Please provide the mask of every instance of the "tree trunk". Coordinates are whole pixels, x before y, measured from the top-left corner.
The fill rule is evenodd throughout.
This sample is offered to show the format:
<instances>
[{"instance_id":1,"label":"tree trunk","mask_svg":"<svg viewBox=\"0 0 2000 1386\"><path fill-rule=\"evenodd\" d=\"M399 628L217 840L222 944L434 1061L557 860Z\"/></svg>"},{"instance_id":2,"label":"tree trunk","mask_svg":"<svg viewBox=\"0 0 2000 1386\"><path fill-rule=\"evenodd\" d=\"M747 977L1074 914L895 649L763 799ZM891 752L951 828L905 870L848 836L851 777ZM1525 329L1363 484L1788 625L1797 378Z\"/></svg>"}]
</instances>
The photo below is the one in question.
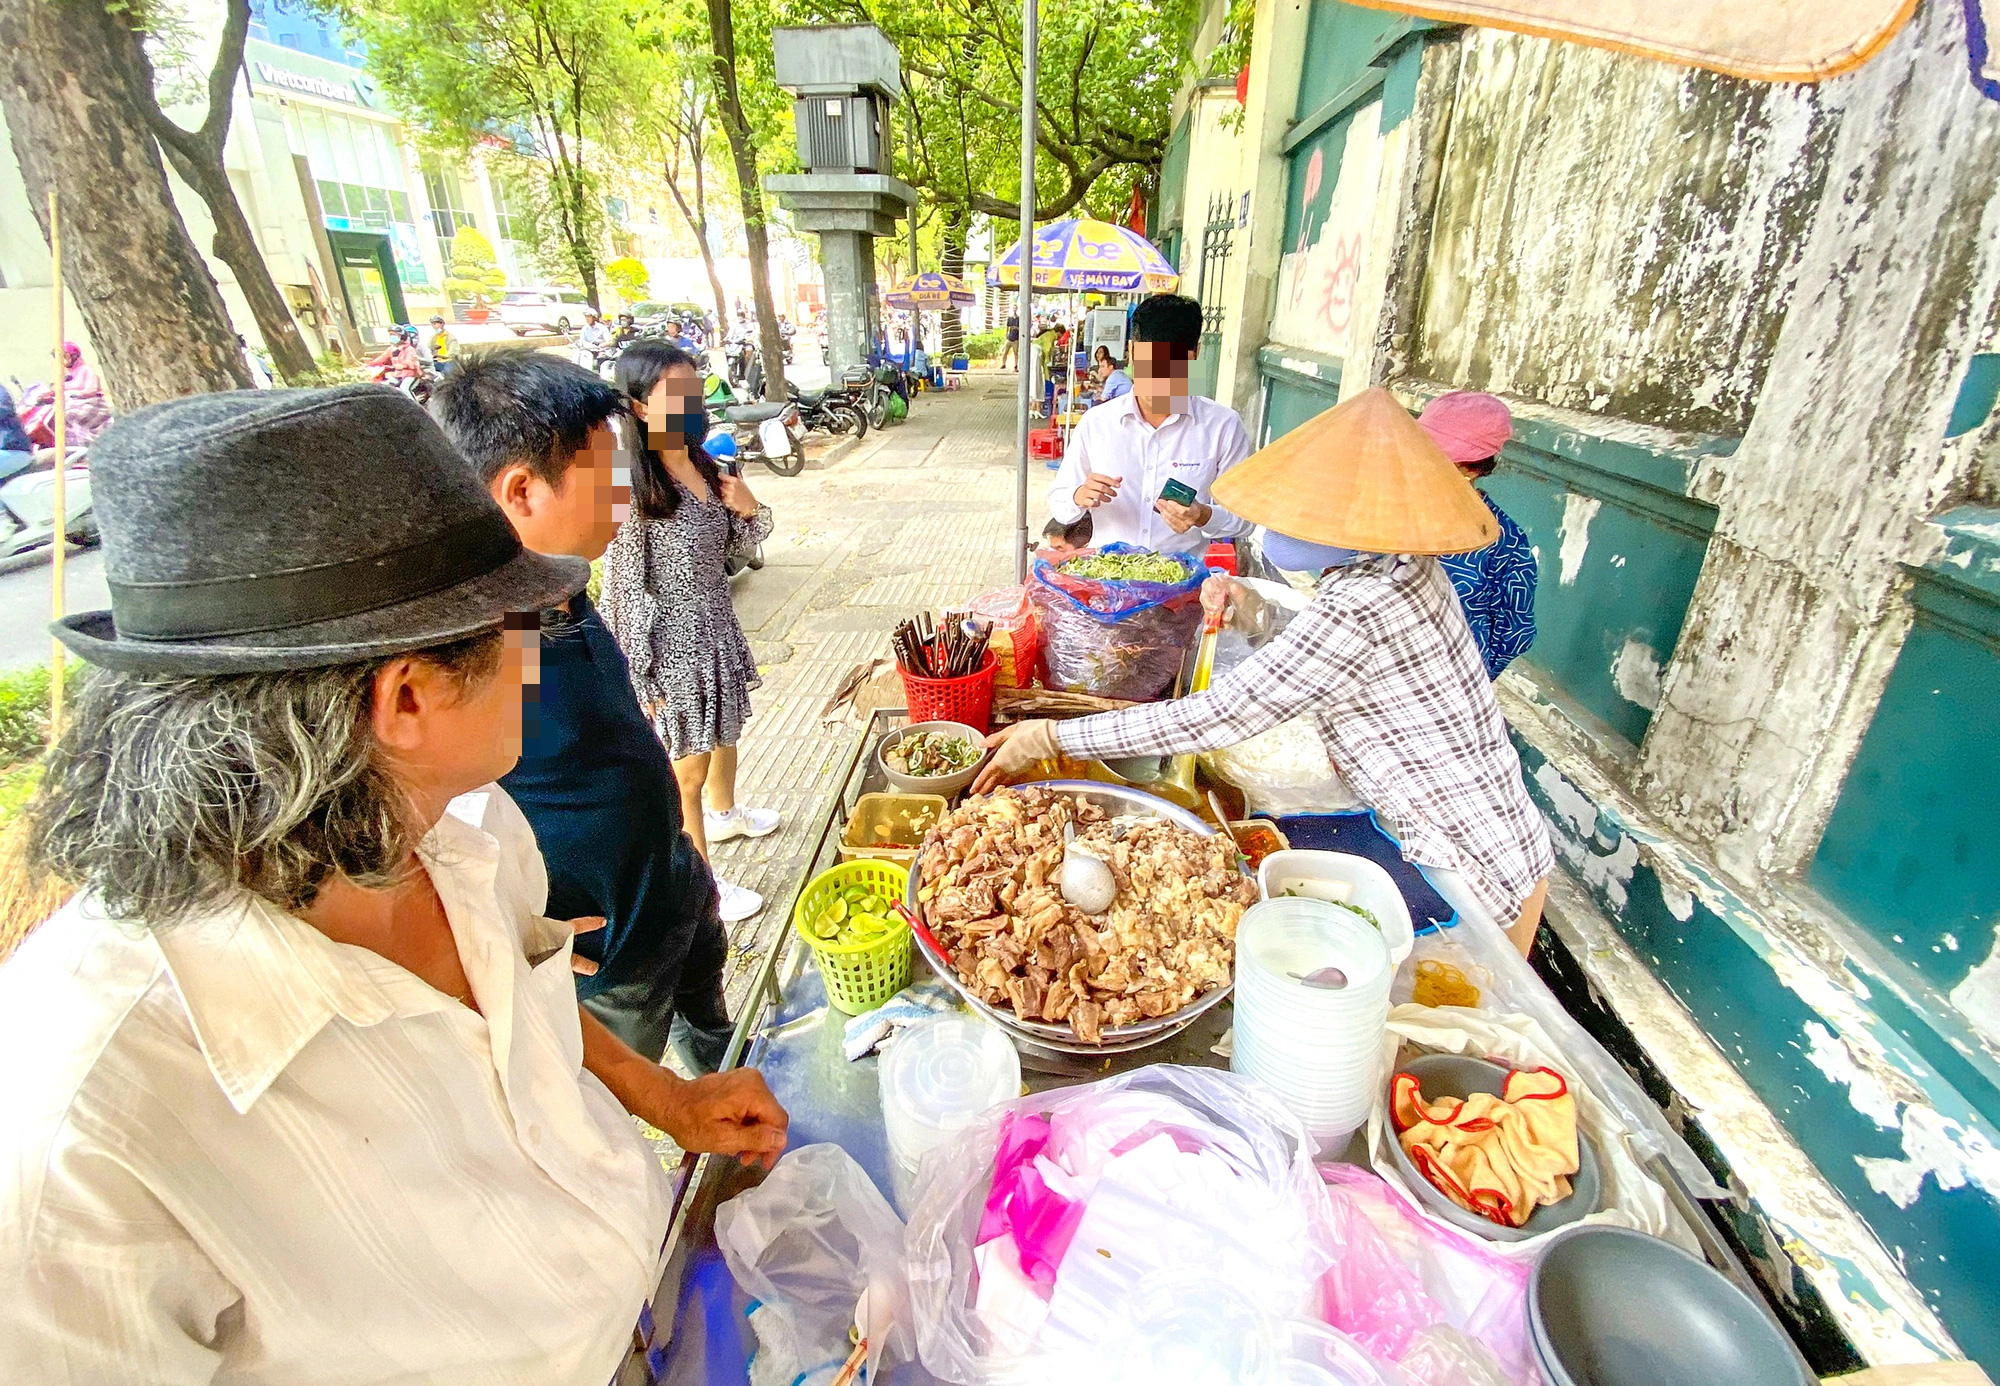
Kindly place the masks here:
<instances>
[{"instance_id":1,"label":"tree trunk","mask_svg":"<svg viewBox=\"0 0 2000 1386\"><path fill-rule=\"evenodd\" d=\"M700 251L716 307L718 325L726 324L727 320L726 291L720 278L710 239L706 202L704 173L705 145L698 128L691 138L691 153L693 158L696 193L696 232L700 246Z\"/></svg>"},{"instance_id":2,"label":"tree trunk","mask_svg":"<svg viewBox=\"0 0 2000 1386\"><path fill-rule=\"evenodd\" d=\"M188 393L252 386L253 381L213 277L190 238L172 199L158 146L147 125L133 64L136 42L125 6L10 0L0 10L0 99L31 206L46 238L48 192L55 189L63 224L66 272L114 404L123 412Z\"/></svg>"},{"instance_id":3,"label":"tree trunk","mask_svg":"<svg viewBox=\"0 0 2000 1386\"><path fill-rule=\"evenodd\" d=\"M166 152L176 171L202 199L215 223L212 251L234 274L280 377L293 384L316 377L316 363L269 271L220 160L212 167L202 167L183 159L169 145Z\"/></svg>"},{"instance_id":4,"label":"tree trunk","mask_svg":"<svg viewBox=\"0 0 2000 1386\"><path fill-rule=\"evenodd\" d=\"M225 168L224 154L249 18L249 0L229 0L227 17L208 82L208 107L199 131L187 131L168 118L158 104L152 67L141 36L135 33L134 70L144 82L140 89L148 122L175 171L204 202L214 223L213 254L231 268L281 378L294 383L314 377L315 363L257 245Z\"/></svg>"},{"instance_id":5,"label":"tree trunk","mask_svg":"<svg viewBox=\"0 0 2000 1386\"><path fill-rule=\"evenodd\" d=\"M962 278L964 270L965 245L968 217L964 207L947 205L943 209L945 217L940 265L945 274ZM942 315L941 328L941 351L947 364L962 353L964 340L963 324L959 307L953 304L947 306Z\"/></svg>"},{"instance_id":6,"label":"tree trunk","mask_svg":"<svg viewBox=\"0 0 2000 1386\"><path fill-rule=\"evenodd\" d=\"M789 397L768 263L769 245L762 194L756 167L756 154L743 110L736 78L736 55L731 0L707 0L715 58L719 114L729 144L743 208L745 236L765 374L767 400L782 401Z\"/></svg>"}]
</instances>

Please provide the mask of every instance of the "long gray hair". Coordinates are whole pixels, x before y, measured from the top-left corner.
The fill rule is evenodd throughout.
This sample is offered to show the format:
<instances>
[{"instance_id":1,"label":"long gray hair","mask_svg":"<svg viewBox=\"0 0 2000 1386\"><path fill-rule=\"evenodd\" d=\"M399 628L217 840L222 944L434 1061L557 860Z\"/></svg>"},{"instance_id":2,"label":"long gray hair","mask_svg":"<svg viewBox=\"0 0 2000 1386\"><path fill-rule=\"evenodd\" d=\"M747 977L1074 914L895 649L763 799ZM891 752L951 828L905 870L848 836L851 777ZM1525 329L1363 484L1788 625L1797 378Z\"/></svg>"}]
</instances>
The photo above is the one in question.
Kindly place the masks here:
<instances>
[{"instance_id":1,"label":"long gray hair","mask_svg":"<svg viewBox=\"0 0 2000 1386\"><path fill-rule=\"evenodd\" d=\"M425 825L411 823L405 795L378 758L371 725L373 681L387 659L319 669L206 677L146 676L97 671L88 680L31 807L30 850L33 863L75 886L95 890L109 916L157 927L178 922L241 887L293 912L310 905L329 878L339 874L366 888L392 884L404 869ZM504 642L497 629L417 653L465 688L481 683L498 669Z\"/></svg>"}]
</instances>

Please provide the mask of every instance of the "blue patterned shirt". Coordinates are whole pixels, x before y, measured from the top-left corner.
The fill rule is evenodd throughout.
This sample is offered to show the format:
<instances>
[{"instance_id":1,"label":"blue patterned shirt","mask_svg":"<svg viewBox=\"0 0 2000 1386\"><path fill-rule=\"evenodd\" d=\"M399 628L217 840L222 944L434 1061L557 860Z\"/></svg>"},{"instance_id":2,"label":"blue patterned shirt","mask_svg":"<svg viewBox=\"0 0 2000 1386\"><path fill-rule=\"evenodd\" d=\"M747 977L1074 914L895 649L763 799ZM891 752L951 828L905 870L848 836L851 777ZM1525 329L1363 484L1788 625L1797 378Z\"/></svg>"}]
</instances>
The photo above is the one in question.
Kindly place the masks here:
<instances>
[{"instance_id":1,"label":"blue patterned shirt","mask_svg":"<svg viewBox=\"0 0 2000 1386\"><path fill-rule=\"evenodd\" d=\"M1474 552L1440 557L1440 562L1455 589L1490 676L1496 679L1511 661L1528 650L1535 638L1534 606L1538 564L1525 532L1482 491L1481 496L1498 521L1501 537L1491 546Z\"/></svg>"}]
</instances>

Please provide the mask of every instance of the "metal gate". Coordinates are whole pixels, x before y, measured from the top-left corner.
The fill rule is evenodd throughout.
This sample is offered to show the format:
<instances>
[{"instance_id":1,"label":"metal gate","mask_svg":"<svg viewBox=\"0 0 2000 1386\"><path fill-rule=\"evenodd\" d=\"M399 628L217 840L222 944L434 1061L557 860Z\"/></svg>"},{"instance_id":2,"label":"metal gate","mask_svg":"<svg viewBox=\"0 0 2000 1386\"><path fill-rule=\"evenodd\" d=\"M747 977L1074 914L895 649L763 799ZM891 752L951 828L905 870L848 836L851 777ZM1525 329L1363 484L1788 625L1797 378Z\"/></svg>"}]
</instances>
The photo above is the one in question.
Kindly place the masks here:
<instances>
[{"instance_id":1,"label":"metal gate","mask_svg":"<svg viewBox=\"0 0 2000 1386\"><path fill-rule=\"evenodd\" d=\"M1194 393L1215 398L1225 315L1223 288L1236 226L1236 199L1233 194L1221 193L1211 195L1202 237L1197 296L1204 311L1200 353L1190 369L1190 387Z\"/></svg>"}]
</instances>

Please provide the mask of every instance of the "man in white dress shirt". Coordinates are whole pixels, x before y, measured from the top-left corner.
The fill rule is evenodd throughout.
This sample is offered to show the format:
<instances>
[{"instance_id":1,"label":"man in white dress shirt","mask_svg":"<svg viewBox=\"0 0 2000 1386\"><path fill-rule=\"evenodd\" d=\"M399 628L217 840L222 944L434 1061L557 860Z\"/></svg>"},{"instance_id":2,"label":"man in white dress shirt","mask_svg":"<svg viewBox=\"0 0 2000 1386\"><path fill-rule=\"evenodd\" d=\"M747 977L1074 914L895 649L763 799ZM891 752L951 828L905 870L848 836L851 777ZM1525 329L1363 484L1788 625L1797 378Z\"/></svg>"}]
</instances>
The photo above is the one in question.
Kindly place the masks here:
<instances>
[{"instance_id":1,"label":"man in white dress shirt","mask_svg":"<svg viewBox=\"0 0 2000 1386\"><path fill-rule=\"evenodd\" d=\"M1190 392L1188 366L1199 351L1203 310L1193 298L1165 294L1148 297L1134 311L1130 326L1131 392L1088 410L1073 432L1047 501L1052 517L1068 525L1090 512L1096 544L1122 543L1165 553L1199 553L1214 539L1249 537L1255 527L1213 505L1209 489L1216 478L1250 454L1250 440L1237 414L1227 407ZM1194 494L1191 500L1162 495L1173 481Z\"/></svg>"},{"instance_id":2,"label":"man in white dress shirt","mask_svg":"<svg viewBox=\"0 0 2000 1386\"><path fill-rule=\"evenodd\" d=\"M571 982L572 923L543 918L548 881L527 820L493 781L515 764L537 611L568 599L587 579L583 561L530 553L422 408L393 391L365 387L196 395L126 416L99 440L91 459L113 608L66 618L55 632L95 670L50 761L30 821L32 858L80 889L0 967L0 1383L58 1386L110 1384L604 1386L631 1349L671 1210L671 1183L632 1120L640 1116L690 1148L771 1161L785 1144L785 1116L754 1071L685 1080L634 1053L578 1006Z\"/></svg>"}]
</instances>

